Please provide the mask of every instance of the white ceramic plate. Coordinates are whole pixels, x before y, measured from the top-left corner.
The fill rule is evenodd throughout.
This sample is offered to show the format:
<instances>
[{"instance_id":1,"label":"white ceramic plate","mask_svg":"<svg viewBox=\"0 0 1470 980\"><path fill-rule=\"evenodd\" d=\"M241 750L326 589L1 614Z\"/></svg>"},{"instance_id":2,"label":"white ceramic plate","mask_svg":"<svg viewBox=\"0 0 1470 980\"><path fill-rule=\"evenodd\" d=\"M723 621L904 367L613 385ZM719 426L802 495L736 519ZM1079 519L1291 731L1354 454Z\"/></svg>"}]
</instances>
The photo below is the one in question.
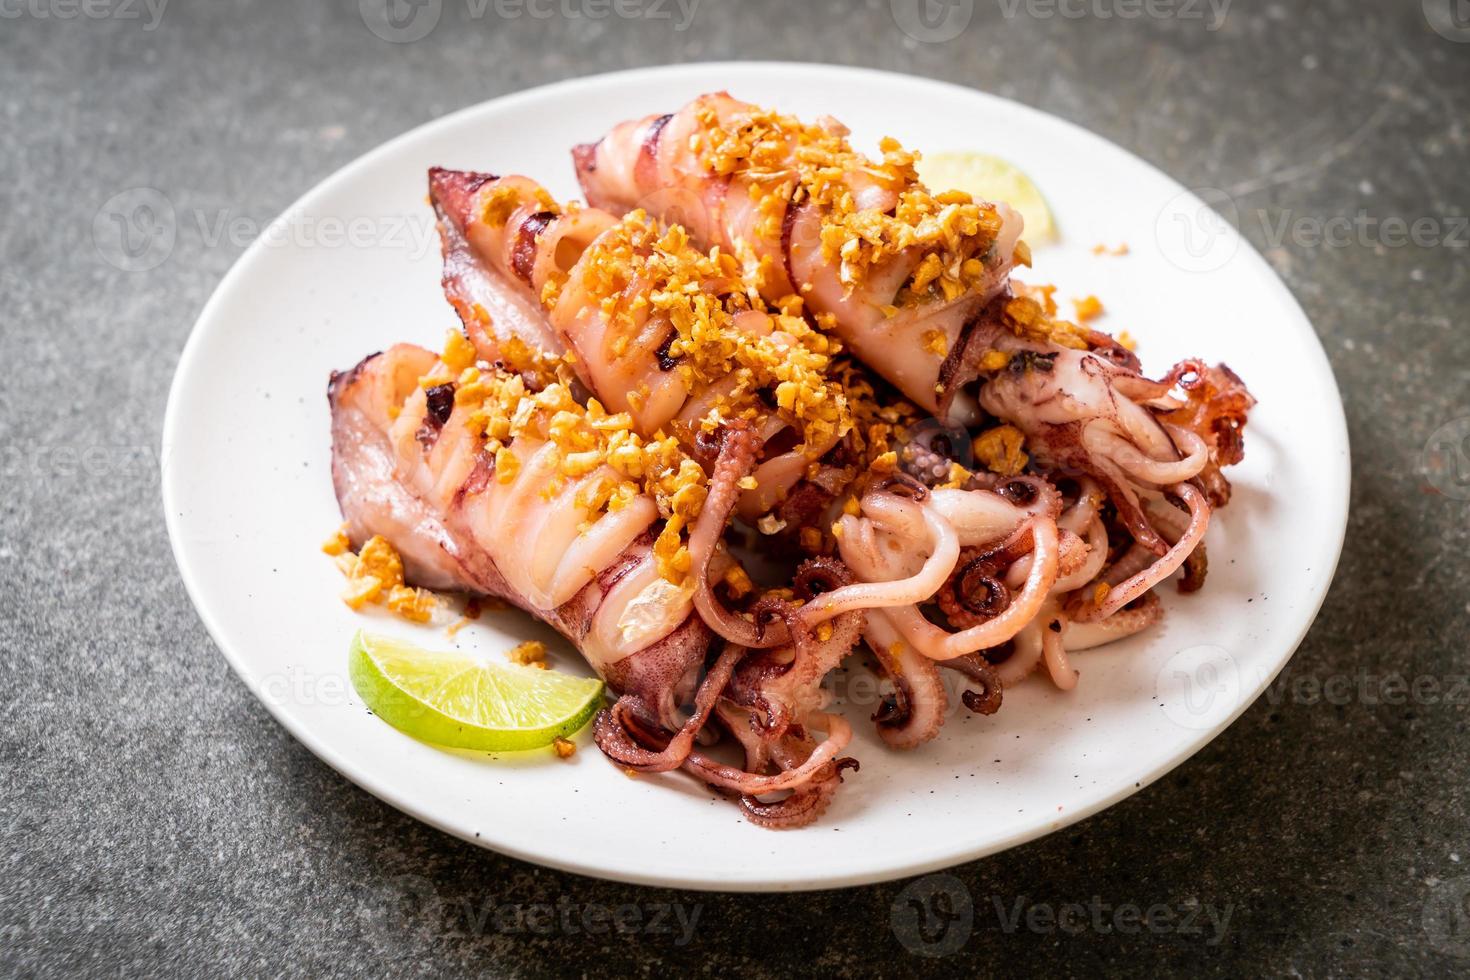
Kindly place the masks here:
<instances>
[{"instance_id":1,"label":"white ceramic plate","mask_svg":"<svg viewBox=\"0 0 1470 980\"><path fill-rule=\"evenodd\" d=\"M164 430L163 485L168 524L181 574L206 626L239 675L293 734L330 765L376 796L451 834L533 862L625 881L706 889L791 890L856 884L915 874L996 852L1065 826L1125 797L1189 757L1241 713L1283 666L1317 613L1335 568L1345 525L1350 470L1344 420L1330 368L1304 314L1260 256L1168 177L1110 143L1046 114L965 88L886 73L821 66L746 63L643 70L572 81L492 101L426 125L368 154L310 191L235 265L204 310L187 344L172 388ZM1059 283L1062 297L1101 296L1109 312L1103 328L1131 331L1155 377L1189 353L1231 364L1261 401L1249 423L1246 463L1231 472L1236 499L1209 528L1210 579L1203 593L1186 597L1165 586L1166 623L1123 644L1077 655L1081 686L1064 695L1039 678L1006 693L1004 710L986 719L958 710L939 740L910 755L886 751L871 733L872 696L854 673L838 680L858 735L849 753L862 760L818 825L780 834L746 824L737 808L680 775L628 779L588 740L569 764L545 757L497 760L420 745L363 710L345 678L347 640L360 625L411 632L416 628L353 614L338 601L341 576L316 546L340 521L329 477L327 375L399 340L438 346L455 319L439 290L440 258L425 189L430 165L530 174L564 197L577 194L567 150L623 119L675 108L700 92L719 89L804 116L835 115L870 149L886 133L919 150L981 149L1008 157L1033 177L1052 203L1064 241L1038 252L1028 281ZM447 639L441 627L418 631L425 643L497 653L520 639L549 632L507 612ZM586 670L564 642L555 642L559 667ZM1126 258L1092 255L1096 243L1129 244Z\"/></svg>"}]
</instances>

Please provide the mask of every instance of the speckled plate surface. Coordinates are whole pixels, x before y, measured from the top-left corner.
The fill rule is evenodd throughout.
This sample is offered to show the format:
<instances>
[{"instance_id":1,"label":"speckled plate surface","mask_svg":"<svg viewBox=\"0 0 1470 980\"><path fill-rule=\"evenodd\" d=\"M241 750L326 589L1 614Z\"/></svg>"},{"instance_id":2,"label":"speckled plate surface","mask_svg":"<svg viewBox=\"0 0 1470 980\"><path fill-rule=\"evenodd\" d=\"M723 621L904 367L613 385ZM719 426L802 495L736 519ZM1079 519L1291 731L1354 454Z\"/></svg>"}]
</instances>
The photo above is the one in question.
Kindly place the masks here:
<instances>
[{"instance_id":1,"label":"speckled plate surface","mask_svg":"<svg viewBox=\"0 0 1470 980\"><path fill-rule=\"evenodd\" d=\"M644 70L572 81L496 100L430 123L364 156L304 196L237 262L203 312L186 347L172 388L164 430L163 487L169 529L182 576L204 623L241 678L304 745L366 790L444 831L529 861L625 881L706 889L791 890L849 885L915 874L992 853L1065 826L1122 799L1189 757L1240 714L1282 668L1317 613L1331 579L1345 530L1349 475L1346 427L1330 367L1303 312L1259 255L1194 195L1127 152L1068 123L991 95L911 77L835 67L747 63ZM673 108L713 88L809 117L827 113L846 121L861 146L890 134L923 151L978 149L1008 157L1035 179L1056 213L1062 241L1038 250L1024 281L1057 283L1060 298L1099 295L1110 313L1100 326L1136 336L1147 371L1157 376L1186 354L1230 363L1261 401L1249 424L1246 462L1231 472L1236 499L1210 526L1211 577L1204 592L1186 597L1165 585L1166 622L1135 639L1074 657L1082 682L1065 694L1036 679L1007 692L1004 710L988 719L957 709L939 740L912 754L888 752L868 730L876 693L860 670L834 676L839 703L858 731L850 753L863 763L816 826L779 834L749 826L736 809L684 776L627 778L589 743L568 763L537 754L495 759L423 746L388 727L358 704L345 675L348 638L360 625L415 634L424 644L496 652L531 635L551 639L558 668L585 671L572 649L517 613L495 614L448 640L441 626L420 629L352 614L338 600L341 576L316 546L340 521L328 473L327 375L399 340L437 345L455 318L440 294L437 238L424 194L429 165L528 173L566 197L577 193L567 149L625 118ZM1123 243L1127 256L1097 256L1094 245Z\"/></svg>"}]
</instances>

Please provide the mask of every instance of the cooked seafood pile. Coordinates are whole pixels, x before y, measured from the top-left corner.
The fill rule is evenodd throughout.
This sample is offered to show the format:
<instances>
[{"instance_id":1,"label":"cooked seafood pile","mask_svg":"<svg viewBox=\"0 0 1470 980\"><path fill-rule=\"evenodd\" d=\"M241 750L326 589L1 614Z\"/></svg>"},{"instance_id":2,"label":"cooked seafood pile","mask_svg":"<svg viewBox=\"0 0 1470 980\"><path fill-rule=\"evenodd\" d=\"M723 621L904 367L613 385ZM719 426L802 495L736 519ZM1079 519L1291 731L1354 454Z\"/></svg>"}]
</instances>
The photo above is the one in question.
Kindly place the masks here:
<instances>
[{"instance_id":1,"label":"cooked seafood pile","mask_svg":"<svg viewBox=\"0 0 1470 980\"><path fill-rule=\"evenodd\" d=\"M1222 468L1240 460L1251 396L1229 368L1189 360L1151 381L1132 352L1106 333L1060 319L1050 289L1023 286L1010 275L1032 261L1015 210L920 183L913 154L885 139L878 159L861 155L835 120L811 124L713 93L667 115L627 122L571 154L589 206L558 201L530 178L433 169L428 184L443 239L445 293L463 324L438 352L401 344L331 378L333 478L353 546L381 537L399 551L408 585L500 598L555 626L619 696L595 721L595 742L621 768L648 773L681 769L734 798L758 825L797 828L818 818L856 761L843 755L853 734L822 681L856 651L884 678L886 695L871 719L887 746L911 750L936 736L952 705L940 668L956 671L965 710L995 713L1006 688L1039 671L1064 690L1078 683L1070 654L1142 631L1163 615L1154 589L1180 569L1185 592L1203 586L1209 515L1230 498ZM710 746L723 739L739 747L743 765L718 761Z\"/></svg>"}]
</instances>

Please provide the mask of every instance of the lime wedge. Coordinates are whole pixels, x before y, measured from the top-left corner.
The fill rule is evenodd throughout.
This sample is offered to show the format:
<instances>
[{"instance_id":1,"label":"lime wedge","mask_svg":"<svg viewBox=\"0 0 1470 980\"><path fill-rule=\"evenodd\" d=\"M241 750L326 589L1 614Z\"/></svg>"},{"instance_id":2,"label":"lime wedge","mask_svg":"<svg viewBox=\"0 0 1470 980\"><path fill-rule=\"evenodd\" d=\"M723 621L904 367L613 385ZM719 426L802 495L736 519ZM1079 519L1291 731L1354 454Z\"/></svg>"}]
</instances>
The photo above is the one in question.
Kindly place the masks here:
<instances>
[{"instance_id":1,"label":"lime wedge","mask_svg":"<svg viewBox=\"0 0 1470 980\"><path fill-rule=\"evenodd\" d=\"M1054 219L1041 192L1026 174L1003 158L976 152L947 152L923 156L917 165L920 178L932 191L959 190L967 192L978 200L1006 203L1018 210L1025 221L1024 240L1036 246L1056 240L1057 234Z\"/></svg>"},{"instance_id":2,"label":"lime wedge","mask_svg":"<svg viewBox=\"0 0 1470 980\"><path fill-rule=\"evenodd\" d=\"M492 663L462 654L426 651L400 640L359 631L351 643L348 672L359 695L374 713L408 735L433 744L485 751L510 751L543 747L582 728L602 705L603 682L526 666Z\"/></svg>"}]
</instances>

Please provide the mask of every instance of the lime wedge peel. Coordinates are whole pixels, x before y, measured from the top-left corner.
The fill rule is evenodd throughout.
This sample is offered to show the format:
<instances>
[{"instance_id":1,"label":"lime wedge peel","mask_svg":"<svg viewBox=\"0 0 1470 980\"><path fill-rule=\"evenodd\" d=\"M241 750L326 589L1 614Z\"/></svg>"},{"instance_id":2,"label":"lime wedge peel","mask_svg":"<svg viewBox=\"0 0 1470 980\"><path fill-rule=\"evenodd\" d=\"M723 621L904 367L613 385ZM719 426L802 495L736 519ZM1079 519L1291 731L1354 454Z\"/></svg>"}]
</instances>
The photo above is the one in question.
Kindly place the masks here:
<instances>
[{"instance_id":1,"label":"lime wedge peel","mask_svg":"<svg viewBox=\"0 0 1470 980\"><path fill-rule=\"evenodd\" d=\"M917 167L920 178L931 191L961 190L968 193L978 200L1005 203L1017 209L1025 220L1023 239L1034 246L1050 243L1058 239L1056 225L1049 207L1039 189L1023 171L1001 157L975 152L946 152L922 155Z\"/></svg>"},{"instance_id":2,"label":"lime wedge peel","mask_svg":"<svg viewBox=\"0 0 1470 980\"><path fill-rule=\"evenodd\" d=\"M357 692L370 710L394 727L419 740L445 746L491 752L527 750L550 745L557 737L568 737L582 728L602 705L603 682L527 666L493 663L466 654L427 651L399 639L358 631L349 649L349 675Z\"/></svg>"}]
</instances>

